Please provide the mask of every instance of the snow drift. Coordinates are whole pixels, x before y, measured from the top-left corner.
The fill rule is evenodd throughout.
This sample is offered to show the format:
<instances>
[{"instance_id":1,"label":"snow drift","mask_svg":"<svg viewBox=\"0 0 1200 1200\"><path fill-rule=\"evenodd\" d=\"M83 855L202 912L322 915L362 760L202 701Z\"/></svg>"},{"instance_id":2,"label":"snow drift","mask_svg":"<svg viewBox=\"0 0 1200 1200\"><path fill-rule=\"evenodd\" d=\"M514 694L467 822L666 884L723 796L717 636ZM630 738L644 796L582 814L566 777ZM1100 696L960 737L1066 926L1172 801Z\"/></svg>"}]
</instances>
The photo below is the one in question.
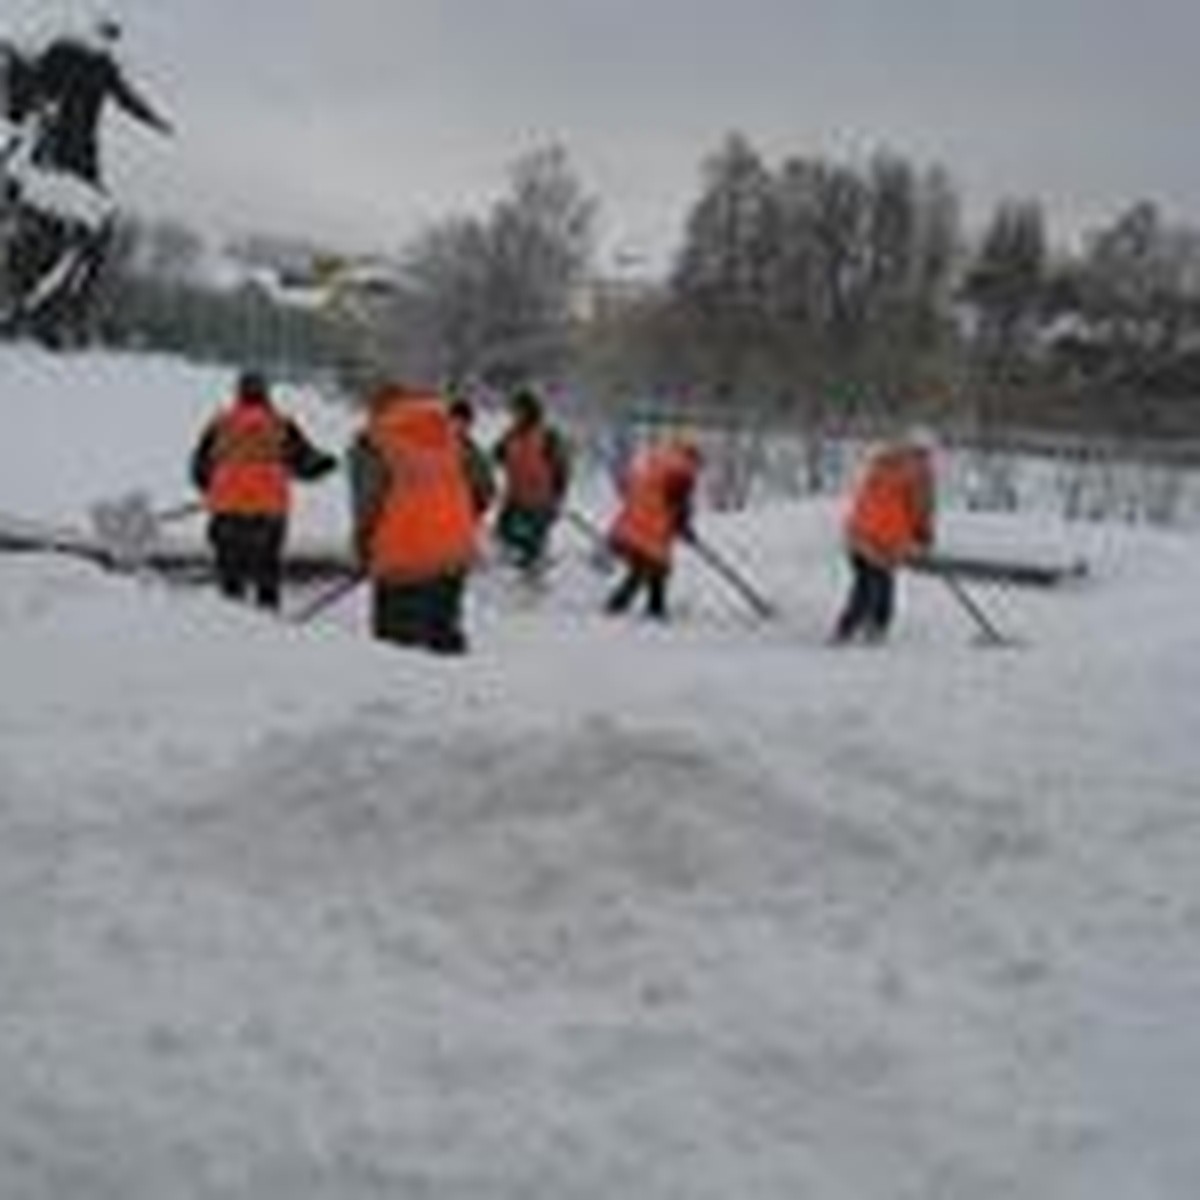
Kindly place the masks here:
<instances>
[{"instance_id":1,"label":"snow drift","mask_svg":"<svg viewBox=\"0 0 1200 1200\"><path fill-rule=\"evenodd\" d=\"M792 1198L1191 1198L1200 1179L1191 1115L1200 1099L1198 729L1200 713L1200 574L1194 536L945 513L945 538L1070 545L1094 564L1089 583L1066 591L978 593L1026 649L982 652L936 579L905 579L897 639L887 649L831 650L820 643L844 584L832 506L783 504L701 523L781 603L782 620L758 624L693 561L680 564L680 620L666 630L597 616L600 585L565 529L551 587L531 593L492 570L471 591L472 657L449 663L370 644L356 600L302 629L224 604L208 593L108 575L61 557L0 556L0 1191L23 1200L204 1198ZM82 499L134 484L164 489L223 377L158 360L49 359L9 349L0 358L0 404L15 429L23 389L69 393L79 424L56 417L40 455L4 448L0 508L71 520ZM61 454L79 440L131 453L119 471L81 451L64 480Z\"/></svg>"}]
</instances>

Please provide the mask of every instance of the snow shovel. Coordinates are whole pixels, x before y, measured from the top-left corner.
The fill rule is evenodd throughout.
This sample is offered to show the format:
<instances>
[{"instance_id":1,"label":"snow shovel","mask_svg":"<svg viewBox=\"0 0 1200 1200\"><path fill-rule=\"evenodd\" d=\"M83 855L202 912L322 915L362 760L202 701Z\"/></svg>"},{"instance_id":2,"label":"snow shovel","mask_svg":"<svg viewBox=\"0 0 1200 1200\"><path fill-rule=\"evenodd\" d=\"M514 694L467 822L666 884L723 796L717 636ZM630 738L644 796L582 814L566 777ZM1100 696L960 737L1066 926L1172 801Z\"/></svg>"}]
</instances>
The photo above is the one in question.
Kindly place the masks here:
<instances>
[{"instance_id":1,"label":"snow shovel","mask_svg":"<svg viewBox=\"0 0 1200 1200\"><path fill-rule=\"evenodd\" d=\"M951 573L937 575L946 586L962 609L968 614L978 631L976 640L978 644L998 648L1012 648L1021 645L1019 641L1003 633L992 621L955 575Z\"/></svg>"},{"instance_id":2,"label":"snow shovel","mask_svg":"<svg viewBox=\"0 0 1200 1200\"><path fill-rule=\"evenodd\" d=\"M344 578L338 580L312 598L289 617L290 622L300 625L308 624L317 616L349 595L367 580L367 575L363 572L359 571Z\"/></svg>"},{"instance_id":3,"label":"snow shovel","mask_svg":"<svg viewBox=\"0 0 1200 1200\"><path fill-rule=\"evenodd\" d=\"M608 573L612 570L616 562L606 536L600 527L592 520L575 509L567 508L563 510L564 517L585 535L592 545L592 552L589 558L589 563L597 572Z\"/></svg>"},{"instance_id":4,"label":"snow shovel","mask_svg":"<svg viewBox=\"0 0 1200 1200\"><path fill-rule=\"evenodd\" d=\"M133 491L123 496L94 503L89 510L93 532L100 551L111 564L124 570L133 570L145 565L160 541L162 526L201 513L205 508L201 501L188 501L166 509L154 510L145 491Z\"/></svg>"},{"instance_id":5,"label":"snow shovel","mask_svg":"<svg viewBox=\"0 0 1200 1200\"><path fill-rule=\"evenodd\" d=\"M771 619L778 616L778 611L775 605L747 580L744 575L735 568L709 544L703 541L698 537L694 536L686 541L698 557L738 593L747 603L756 615L764 619Z\"/></svg>"}]
</instances>

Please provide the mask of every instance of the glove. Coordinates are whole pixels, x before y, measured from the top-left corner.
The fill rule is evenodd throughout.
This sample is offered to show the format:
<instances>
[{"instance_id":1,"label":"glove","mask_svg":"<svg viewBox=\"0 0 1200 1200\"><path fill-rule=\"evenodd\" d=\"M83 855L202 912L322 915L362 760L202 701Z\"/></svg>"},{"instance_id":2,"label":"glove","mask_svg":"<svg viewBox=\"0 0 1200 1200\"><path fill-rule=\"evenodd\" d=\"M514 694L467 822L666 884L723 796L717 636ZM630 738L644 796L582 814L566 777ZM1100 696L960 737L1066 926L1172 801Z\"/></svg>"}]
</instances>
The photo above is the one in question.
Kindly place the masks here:
<instances>
[{"instance_id":1,"label":"glove","mask_svg":"<svg viewBox=\"0 0 1200 1200\"><path fill-rule=\"evenodd\" d=\"M933 556L933 548L931 542L923 539L903 556L904 565L918 568L929 563Z\"/></svg>"}]
</instances>

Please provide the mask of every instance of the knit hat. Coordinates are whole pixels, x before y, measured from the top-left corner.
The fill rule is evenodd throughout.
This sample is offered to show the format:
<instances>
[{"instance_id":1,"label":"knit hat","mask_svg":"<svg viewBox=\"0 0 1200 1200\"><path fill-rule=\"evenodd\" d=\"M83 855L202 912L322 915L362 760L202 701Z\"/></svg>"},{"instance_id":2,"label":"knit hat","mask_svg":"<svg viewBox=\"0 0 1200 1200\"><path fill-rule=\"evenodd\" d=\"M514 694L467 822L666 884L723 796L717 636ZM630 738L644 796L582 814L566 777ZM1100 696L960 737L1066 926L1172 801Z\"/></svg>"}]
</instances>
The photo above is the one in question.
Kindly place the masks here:
<instances>
[{"instance_id":1,"label":"knit hat","mask_svg":"<svg viewBox=\"0 0 1200 1200\"><path fill-rule=\"evenodd\" d=\"M266 376L259 370L244 370L239 375L237 381L237 392L240 397L259 399L266 399L269 394L269 388Z\"/></svg>"}]
</instances>

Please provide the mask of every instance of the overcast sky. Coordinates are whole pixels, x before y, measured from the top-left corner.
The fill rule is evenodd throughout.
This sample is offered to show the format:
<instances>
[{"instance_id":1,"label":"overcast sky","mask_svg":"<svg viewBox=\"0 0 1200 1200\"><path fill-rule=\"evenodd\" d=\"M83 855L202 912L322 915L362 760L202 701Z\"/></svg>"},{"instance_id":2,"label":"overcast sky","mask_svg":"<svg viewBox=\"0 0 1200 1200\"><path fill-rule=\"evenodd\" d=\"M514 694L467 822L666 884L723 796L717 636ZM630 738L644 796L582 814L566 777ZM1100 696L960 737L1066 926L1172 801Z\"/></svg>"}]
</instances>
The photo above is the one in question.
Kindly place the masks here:
<instances>
[{"instance_id":1,"label":"overcast sky","mask_svg":"<svg viewBox=\"0 0 1200 1200\"><path fill-rule=\"evenodd\" d=\"M772 164L791 152L860 160L880 146L950 170L976 223L1001 196L1040 197L1060 234L1108 219L1135 198L1156 199L1172 218L1200 224L1200 0L639 0L127 0L109 7L126 21L125 55L131 77L178 123L179 138L167 144L115 114L105 129L113 183L127 207L176 213L205 228L307 232L352 248L395 249L431 220L452 212L479 211L503 186L505 168L518 154L556 139L566 145L581 179L601 200L603 246L642 252L654 265L665 261L697 189L700 162L733 128L744 132ZM53 13L79 10L50 0L0 0L14 33L45 26Z\"/></svg>"}]
</instances>

